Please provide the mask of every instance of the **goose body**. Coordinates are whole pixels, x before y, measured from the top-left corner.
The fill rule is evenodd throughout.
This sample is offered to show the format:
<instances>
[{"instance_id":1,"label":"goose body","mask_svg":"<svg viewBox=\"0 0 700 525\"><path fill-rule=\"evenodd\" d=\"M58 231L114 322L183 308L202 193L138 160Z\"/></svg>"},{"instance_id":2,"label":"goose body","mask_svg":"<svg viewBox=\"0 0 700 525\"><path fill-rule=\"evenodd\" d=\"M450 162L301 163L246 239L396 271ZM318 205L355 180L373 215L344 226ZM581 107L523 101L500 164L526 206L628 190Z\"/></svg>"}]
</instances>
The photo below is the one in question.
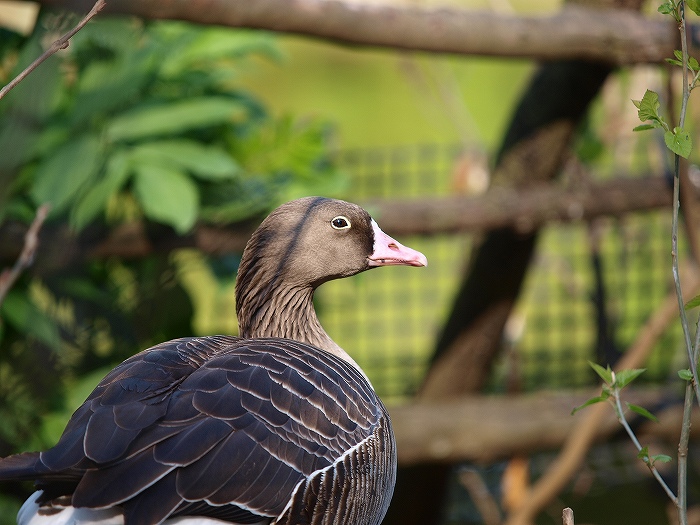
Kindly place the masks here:
<instances>
[{"instance_id":1,"label":"goose body","mask_svg":"<svg viewBox=\"0 0 700 525\"><path fill-rule=\"evenodd\" d=\"M379 525L388 507L396 477L396 449L388 413L361 369L322 329L312 305L313 292L321 283L383 265L426 266L426 257L386 236L364 210L350 203L322 198L307 198L285 204L269 215L247 244L239 271L236 293L240 336L191 337L166 342L138 353L112 370L74 413L57 445L47 451L26 453L0 459L0 480L32 480L38 489L18 514L19 525L175 525L251 524L310 525Z\"/></svg>"}]
</instances>

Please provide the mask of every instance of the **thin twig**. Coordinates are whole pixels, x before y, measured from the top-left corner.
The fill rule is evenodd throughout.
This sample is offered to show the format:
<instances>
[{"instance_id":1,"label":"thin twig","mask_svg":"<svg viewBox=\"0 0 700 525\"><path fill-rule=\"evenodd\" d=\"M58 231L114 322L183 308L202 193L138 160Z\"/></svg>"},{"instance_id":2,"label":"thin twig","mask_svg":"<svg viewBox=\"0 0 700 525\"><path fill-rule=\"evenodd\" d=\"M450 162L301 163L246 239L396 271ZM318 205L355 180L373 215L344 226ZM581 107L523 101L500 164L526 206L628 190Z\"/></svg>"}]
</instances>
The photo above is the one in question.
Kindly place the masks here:
<instances>
[{"instance_id":1,"label":"thin twig","mask_svg":"<svg viewBox=\"0 0 700 525\"><path fill-rule=\"evenodd\" d=\"M0 275L0 305L3 302L8 292L19 277L22 272L32 264L38 245L38 234L51 207L47 204L40 206L28 230L25 235L24 246L18 258L12 268L5 269Z\"/></svg>"},{"instance_id":2,"label":"thin twig","mask_svg":"<svg viewBox=\"0 0 700 525\"><path fill-rule=\"evenodd\" d=\"M612 390L612 398L614 401L614 407L618 420L625 430L639 452L643 448L636 436L634 432L629 425L624 415L620 397L620 388L613 386ZM655 466L651 457L646 456L643 459L645 463L651 472L673 503L678 507L678 499L663 478Z\"/></svg>"},{"instance_id":3,"label":"thin twig","mask_svg":"<svg viewBox=\"0 0 700 525\"><path fill-rule=\"evenodd\" d=\"M700 201L696 191L694 182L691 181L690 176L689 161L682 159L680 165L679 181L680 183L680 207L683 211L683 229L688 245L688 252L689 256L696 264L700 265Z\"/></svg>"},{"instance_id":4,"label":"thin twig","mask_svg":"<svg viewBox=\"0 0 700 525\"><path fill-rule=\"evenodd\" d=\"M52 45L41 55L4 87L0 91L0 99L2 99L9 91L15 87L36 68L47 59L58 51L67 48L69 44L69 40L91 20L100 11L104 8L106 4L105 0L97 0L93 7L87 15L71 30L52 43Z\"/></svg>"},{"instance_id":5,"label":"thin twig","mask_svg":"<svg viewBox=\"0 0 700 525\"><path fill-rule=\"evenodd\" d=\"M687 316L685 311L678 266L678 222L680 211L680 156L676 154L675 159L673 199L672 236L672 266L674 281L679 308L679 312L690 369L694 378L693 385L696 397L700 404L700 394L697 370L698 349L693 347L691 340ZM688 101L690 95L688 81L688 59L686 29L684 11L684 0L679 3L680 18L679 27L681 40L683 88L681 109L679 123L680 128L684 127Z\"/></svg>"},{"instance_id":6,"label":"thin twig","mask_svg":"<svg viewBox=\"0 0 700 525\"><path fill-rule=\"evenodd\" d=\"M682 423L678 449L678 499L677 504L679 520L679 525L687 525L687 467L688 445L690 435L692 408L694 399L693 388L690 382L687 382L686 389Z\"/></svg>"},{"instance_id":7,"label":"thin twig","mask_svg":"<svg viewBox=\"0 0 700 525\"><path fill-rule=\"evenodd\" d=\"M678 497L675 501L678 511L678 517L680 525L687 525L687 453L690 428L690 413L693 402L693 393L700 404L700 391L698 387L698 373L697 369L698 351L697 338L694 346L692 342L682 292L678 263L678 223L680 211L680 156L675 153L674 172L672 226L672 270L684 340L692 378L687 385L684 406L684 412L678 449ZM682 60L682 98L679 122L679 127L683 129L685 121L690 90L688 82L688 54L685 15L685 0L680 0L678 7ZM694 234L691 228L690 235ZM695 76L692 84L696 82Z\"/></svg>"},{"instance_id":8,"label":"thin twig","mask_svg":"<svg viewBox=\"0 0 700 525\"><path fill-rule=\"evenodd\" d=\"M501 516L498 505L489 490L486 484L481 477L476 471L468 469L462 469L459 473L458 477L460 482L468 492L480 515L485 525L497 525L501 523Z\"/></svg>"},{"instance_id":9,"label":"thin twig","mask_svg":"<svg viewBox=\"0 0 700 525\"><path fill-rule=\"evenodd\" d=\"M569 434L555 459L533 486L524 500L522 507L514 511L506 520L505 525L523 525L532 523L536 515L555 495L559 493L577 471L596 436L596 431L609 408L604 402L589 407ZM635 341L623 354L614 370L619 370L642 367L655 343L674 319L677 319L677 299L674 292L667 296L638 333ZM693 264L687 267L688 274L684 275L688 291L697 293L700 288L700 275Z\"/></svg>"}]
</instances>

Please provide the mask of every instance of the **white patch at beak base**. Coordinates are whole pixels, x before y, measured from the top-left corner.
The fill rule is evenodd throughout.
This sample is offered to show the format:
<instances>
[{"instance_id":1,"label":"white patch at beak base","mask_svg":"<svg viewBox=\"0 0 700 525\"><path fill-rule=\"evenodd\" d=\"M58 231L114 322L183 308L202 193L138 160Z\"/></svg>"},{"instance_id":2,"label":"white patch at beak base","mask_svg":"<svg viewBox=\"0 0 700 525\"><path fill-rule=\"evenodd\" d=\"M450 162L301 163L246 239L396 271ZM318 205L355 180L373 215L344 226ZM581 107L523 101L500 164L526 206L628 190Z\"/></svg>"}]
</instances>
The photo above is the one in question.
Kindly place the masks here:
<instances>
[{"instance_id":1,"label":"white patch at beak base","mask_svg":"<svg viewBox=\"0 0 700 525\"><path fill-rule=\"evenodd\" d=\"M411 248L404 246L381 230L376 222L373 219L371 222L374 234L374 241L373 252L368 258L368 263L370 267L374 267L394 265L402 265L418 267L424 267L428 265L427 257L420 252Z\"/></svg>"}]
</instances>

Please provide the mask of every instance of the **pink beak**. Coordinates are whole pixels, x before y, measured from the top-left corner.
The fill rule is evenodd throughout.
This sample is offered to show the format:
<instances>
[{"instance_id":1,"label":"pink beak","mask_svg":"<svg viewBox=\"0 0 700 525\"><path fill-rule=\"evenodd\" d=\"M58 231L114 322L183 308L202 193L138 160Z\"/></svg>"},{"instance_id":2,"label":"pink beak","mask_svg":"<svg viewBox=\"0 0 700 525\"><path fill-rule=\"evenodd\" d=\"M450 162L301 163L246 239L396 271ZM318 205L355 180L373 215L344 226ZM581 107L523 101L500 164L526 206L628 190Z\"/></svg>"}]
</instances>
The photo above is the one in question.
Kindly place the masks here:
<instances>
[{"instance_id":1,"label":"pink beak","mask_svg":"<svg viewBox=\"0 0 700 525\"><path fill-rule=\"evenodd\" d=\"M397 241L383 232L374 220L372 220L372 225L374 233L374 248L373 252L368 258L369 267L387 266L392 265L404 265L418 267L424 267L428 265L427 257L422 253L402 245Z\"/></svg>"}]
</instances>

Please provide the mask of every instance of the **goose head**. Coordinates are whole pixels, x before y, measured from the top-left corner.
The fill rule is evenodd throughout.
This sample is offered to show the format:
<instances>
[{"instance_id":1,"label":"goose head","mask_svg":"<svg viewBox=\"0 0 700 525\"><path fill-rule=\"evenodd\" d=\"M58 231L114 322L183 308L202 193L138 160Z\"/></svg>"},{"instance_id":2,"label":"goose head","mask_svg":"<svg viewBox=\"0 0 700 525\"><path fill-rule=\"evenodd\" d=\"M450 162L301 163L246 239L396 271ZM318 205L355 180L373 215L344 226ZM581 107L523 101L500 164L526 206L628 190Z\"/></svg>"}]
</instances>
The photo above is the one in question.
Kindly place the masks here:
<instances>
[{"instance_id":1,"label":"goose head","mask_svg":"<svg viewBox=\"0 0 700 525\"><path fill-rule=\"evenodd\" d=\"M239 270L236 288L236 303L240 334L245 337L290 337L323 347L336 346L321 329L316 318L312 303L313 291L320 285L330 280L351 276L380 266L403 265L419 267L428 265L424 254L403 245L383 232L367 212L359 206L348 202L320 197L307 197L286 203L271 212L254 233L246 246ZM301 329L294 329L295 323ZM314 336L317 331L323 335Z\"/></svg>"}]
</instances>

